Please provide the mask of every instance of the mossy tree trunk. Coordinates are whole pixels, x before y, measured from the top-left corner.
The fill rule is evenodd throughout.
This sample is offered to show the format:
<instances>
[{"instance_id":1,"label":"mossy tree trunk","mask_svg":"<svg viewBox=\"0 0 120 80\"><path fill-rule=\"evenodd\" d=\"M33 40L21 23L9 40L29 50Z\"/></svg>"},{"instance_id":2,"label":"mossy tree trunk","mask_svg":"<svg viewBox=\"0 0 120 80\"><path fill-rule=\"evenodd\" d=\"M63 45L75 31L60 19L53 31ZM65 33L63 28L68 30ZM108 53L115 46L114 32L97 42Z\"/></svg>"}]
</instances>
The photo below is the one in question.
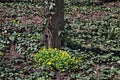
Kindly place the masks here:
<instances>
[{"instance_id":1,"label":"mossy tree trunk","mask_svg":"<svg viewBox=\"0 0 120 80\"><path fill-rule=\"evenodd\" d=\"M55 48L61 48L61 40L58 34L58 32L60 29L60 28L64 26L63 24L64 18L64 14L63 10L64 6L64 0L55 0L55 4L54 11L55 12L51 17L50 19L49 16L50 18L50 14L47 14L51 12L45 12L46 16L46 19L48 19L47 22L49 25L46 26L43 33L44 35L45 40L44 38L45 45L46 47ZM47 0L49 2L52 0Z\"/></svg>"}]
</instances>

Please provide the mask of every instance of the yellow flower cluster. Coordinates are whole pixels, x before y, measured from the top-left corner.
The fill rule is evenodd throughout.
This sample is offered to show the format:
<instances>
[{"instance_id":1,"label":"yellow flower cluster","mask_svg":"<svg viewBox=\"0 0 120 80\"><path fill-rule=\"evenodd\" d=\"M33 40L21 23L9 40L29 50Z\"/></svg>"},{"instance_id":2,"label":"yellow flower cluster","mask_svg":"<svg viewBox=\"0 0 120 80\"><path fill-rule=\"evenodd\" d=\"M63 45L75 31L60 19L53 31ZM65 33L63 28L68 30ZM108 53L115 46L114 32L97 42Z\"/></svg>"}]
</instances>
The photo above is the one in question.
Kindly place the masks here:
<instances>
[{"instance_id":1,"label":"yellow flower cluster","mask_svg":"<svg viewBox=\"0 0 120 80\"><path fill-rule=\"evenodd\" d=\"M42 58L39 58L39 61L42 61Z\"/></svg>"},{"instance_id":2,"label":"yellow flower cluster","mask_svg":"<svg viewBox=\"0 0 120 80\"><path fill-rule=\"evenodd\" d=\"M61 51L61 57L70 57L68 58L72 57L65 51Z\"/></svg>"},{"instance_id":3,"label":"yellow flower cluster","mask_svg":"<svg viewBox=\"0 0 120 80\"><path fill-rule=\"evenodd\" d=\"M53 64L51 62L47 62L48 66L49 65Z\"/></svg>"},{"instance_id":4,"label":"yellow flower cluster","mask_svg":"<svg viewBox=\"0 0 120 80\"><path fill-rule=\"evenodd\" d=\"M56 48L52 49L52 48L45 49L47 48L42 48L44 49L41 49L37 52L42 53L46 51L50 53L52 53L52 51L54 51L59 52L62 57L66 56L69 57L70 57L69 53L65 52L67 51L60 50ZM35 56L35 55L34 54L34 56Z\"/></svg>"},{"instance_id":5,"label":"yellow flower cluster","mask_svg":"<svg viewBox=\"0 0 120 80\"><path fill-rule=\"evenodd\" d=\"M68 52L61 50L60 50L56 48L52 49L54 48L50 48L46 49L48 48L42 48L44 49L40 49L35 55L34 53L34 59L36 63L35 65L43 65L47 67L49 67L50 70L54 69L54 67L60 71L63 72L69 69L77 69L78 67L78 63L81 62L81 58L82 60L81 56L79 59L76 59L76 57L71 57L71 56Z\"/></svg>"},{"instance_id":6,"label":"yellow flower cluster","mask_svg":"<svg viewBox=\"0 0 120 80\"><path fill-rule=\"evenodd\" d=\"M11 22L18 24L22 23L21 22L20 20L12 20Z\"/></svg>"}]
</instances>

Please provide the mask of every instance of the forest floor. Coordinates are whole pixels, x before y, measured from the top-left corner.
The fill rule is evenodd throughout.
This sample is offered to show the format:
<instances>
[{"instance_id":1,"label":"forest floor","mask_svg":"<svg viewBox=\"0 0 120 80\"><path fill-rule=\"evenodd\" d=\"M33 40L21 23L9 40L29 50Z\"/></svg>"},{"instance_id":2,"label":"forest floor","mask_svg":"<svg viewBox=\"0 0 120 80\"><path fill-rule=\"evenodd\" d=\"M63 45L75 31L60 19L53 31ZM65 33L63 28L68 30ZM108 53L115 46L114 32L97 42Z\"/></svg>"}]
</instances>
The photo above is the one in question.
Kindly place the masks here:
<instances>
[{"instance_id":1,"label":"forest floor","mask_svg":"<svg viewBox=\"0 0 120 80\"><path fill-rule=\"evenodd\" d=\"M96 80L96 78L99 80L109 80L107 79L115 80L119 80L120 78L120 2L118 1L119 2L115 2L105 3L101 5L84 5L86 6L81 5L75 6L77 5L67 6L66 5L65 14L65 18L71 27L71 29L70 30L66 32L67 36L63 35L63 41L67 43L67 45L66 46L64 42L63 44L63 49L64 49L70 52L70 51L75 55L81 54L83 58L83 63L81 64L82 66L79 71L73 74L71 71L68 75L71 79L72 80ZM29 79L32 75L32 77L36 75L34 74L30 74L38 71L35 67L34 69L34 64L29 58L32 54L38 51L41 47L40 39L42 34L42 28L39 27L42 26L44 20L43 15L43 10L40 4L24 3L18 3L12 2L14 3L0 3L0 61L1 59L0 66L0 80L10 80L8 79L16 80L19 78L23 80L24 78ZM80 73L81 78L77 78L77 77Z\"/></svg>"}]
</instances>

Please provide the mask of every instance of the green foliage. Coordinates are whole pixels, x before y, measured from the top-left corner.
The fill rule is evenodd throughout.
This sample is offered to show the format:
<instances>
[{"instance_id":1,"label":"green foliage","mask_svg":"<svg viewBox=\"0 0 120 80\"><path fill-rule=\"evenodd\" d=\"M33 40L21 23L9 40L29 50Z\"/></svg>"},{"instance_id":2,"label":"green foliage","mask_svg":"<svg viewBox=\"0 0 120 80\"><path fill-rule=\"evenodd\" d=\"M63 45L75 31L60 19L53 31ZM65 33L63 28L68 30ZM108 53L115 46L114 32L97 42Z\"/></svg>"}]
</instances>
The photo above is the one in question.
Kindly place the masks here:
<instances>
[{"instance_id":1,"label":"green foliage","mask_svg":"<svg viewBox=\"0 0 120 80\"><path fill-rule=\"evenodd\" d=\"M55 49L48 48L50 49L48 49L44 48L40 50L35 54L34 54L33 58L35 62L35 66L42 67L40 66L47 68L51 70L56 70L62 72L69 71L73 71L77 69L78 69L79 66L78 66L81 61L81 57L80 56L78 60L76 57L69 56L71 55L65 51L59 50L55 48Z\"/></svg>"},{"instance_id":2,"label":"green foliage","mask_svg":"<svg viewBox=\"0 0 120 80\"><path fill-rule=\"evenodd\" d=\"M6 79L13 80L47 80L55 80L57 70L58 70L59 73L64 67L65 71L63 73L69 74L64 76L66 76L68 80L119 80L120 78L120 67L119 69L120 62L120 58L119 54L120 48L120 23L119 19L120 19L119 15L120 9L116 3L114 3L114 7L112 4L107 5L107 3L104 4L106 5L96 5L98 6L93 5L92 0L65 0L65 17L68 21L63 30L62 29L59 33L62 39L63 46L62 48L63 50L68 52L68 53L71 57L69 60L68 57L63 58L61 57L58 58L63 59L57 61L58 63L55 62L51 63L52 65L47 65L47 59L49 60L52 55L45 55L50 52L46 49L47 53L45 52L43 57L46 58L43 60L45 65L43 66L41 62L37 63L38 67L33 66L33 61L30 60L31 53L35 53L42 47L42 43L40 40L42 37L42 32L43 26L42 24L26 23L20 19L19 18L27 19L27 21L28 21L30 17L28 17L32 14L31 18L32 17L38 16L39 17L43 17L43 10L41 6L43 3L20 2L6 3L0 3L0 10L1 14L0 23L0 61L0 80ZM16 43L15 47L17 52L18 52L25 55L20 59L12 58L8 59L4 58L6 53L3 51L9 51L9 46L12 42ZM72 69L74 65L65 64L63 63L70 60L73 61L80 57L79 56L82 57L82 62L80 59L80 64L78 64L79 68L74 70L70 70ZM55 55L56 53L56 52L61 53L58 51L60 50L56 51L53 49L51 49L55 52L53 54L58 57L58 56L62 56L59 54ZM57 68L59 68L55 71L55 67L51 66L56 64L58 64ZM21 66L23 67L20 69L15 67L18 67ZM74 60L74 56L78 56L75 59ZM53 56L52 59L56 59ZM54 69L49 69L52 67ZM19 63L23 63L22 65ZM75 63L76 65L76 62L72 62ZM36 53L39 54L39 52Z\"/></svg>"},{"instance_id":3,"label":"green foliage","mask_svg":"<svg viewBox=\"0 0 120 80\"><path fill-rule=\"evenodd\" d=\"M91 20L91 21L78 18L79 19L74 19L72 24L69 24L69 26L67 25L65 26L65 30L63 31L61 31L61 36L65 38L63 39L67 39L64 41L68 41L68 43L73 44L82 45L80 46L86 47L99 48L103 50L118 50L119 52L120 48L119 41L120 36L119 27L120 24L118 20L116 20L116 21L109 18L109 16L106 20L105 18L105 16L103 19L99 21L97 20Z\"/></svg>"},{"instance_id":4,"label":"green foliage","mask_svg":"<svg viewBox=\"0 0 120 80\"><path fill-rule=\"evenodd\" d=\"M12 24L12 25L7 27L3 26L0 26L4 28L1 32L0 36L1 34L1 39L0 43L1 41L1 46L3 49L4 45L7 45L15 41L17 45L16 46L16 50L21 53L25 53L23 52L27 53L24 51L28 50L26 51L33 51L33 52L37 50L38 48L38 43L40 45L42 44L37 42L39 42L41 38L41 34L37 32L41 32L42 30L42 28L38 27L40 25L37 25L36 30L34 25L18 25L18 23L16 27ZM12 31L9 29L13 28ZM17 27L19 27L19 29L15 28ZM2 36L2 35L6 35L4 36ZM27 29L27 33L26 31ZM15 24L16 26L16 23ZM26 50L25 49L26 47Z\"/></svg>"}]
</instances>

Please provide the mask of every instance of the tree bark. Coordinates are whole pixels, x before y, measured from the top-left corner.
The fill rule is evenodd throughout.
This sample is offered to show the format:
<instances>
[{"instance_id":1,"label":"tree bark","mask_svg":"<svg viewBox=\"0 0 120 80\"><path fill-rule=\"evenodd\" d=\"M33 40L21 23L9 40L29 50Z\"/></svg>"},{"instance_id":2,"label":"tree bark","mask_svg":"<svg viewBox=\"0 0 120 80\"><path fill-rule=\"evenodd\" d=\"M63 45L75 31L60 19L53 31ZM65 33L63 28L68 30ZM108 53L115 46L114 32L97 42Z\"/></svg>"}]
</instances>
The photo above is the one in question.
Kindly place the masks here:
<instances>
[{"instance_id":1,"label":"tree bark","mask_svg":"<svg viewBox=\"0 0 120 80\"><path fill-rule=\"evenodd\" d=\"M51 19L49 20L48 21L49 25L46 27L45 27L44 31L45 45L46 47L57 48L61 48L61 40L58 34L58 32L61 28L62 26L63 28L64 14L63 10L64 6L64 0L56 0L55 3L55 14L53 14ZM48 15L50 14L45 13ZM49 1L51 0L47 0Z\"/></svg>"}]
</instances>

